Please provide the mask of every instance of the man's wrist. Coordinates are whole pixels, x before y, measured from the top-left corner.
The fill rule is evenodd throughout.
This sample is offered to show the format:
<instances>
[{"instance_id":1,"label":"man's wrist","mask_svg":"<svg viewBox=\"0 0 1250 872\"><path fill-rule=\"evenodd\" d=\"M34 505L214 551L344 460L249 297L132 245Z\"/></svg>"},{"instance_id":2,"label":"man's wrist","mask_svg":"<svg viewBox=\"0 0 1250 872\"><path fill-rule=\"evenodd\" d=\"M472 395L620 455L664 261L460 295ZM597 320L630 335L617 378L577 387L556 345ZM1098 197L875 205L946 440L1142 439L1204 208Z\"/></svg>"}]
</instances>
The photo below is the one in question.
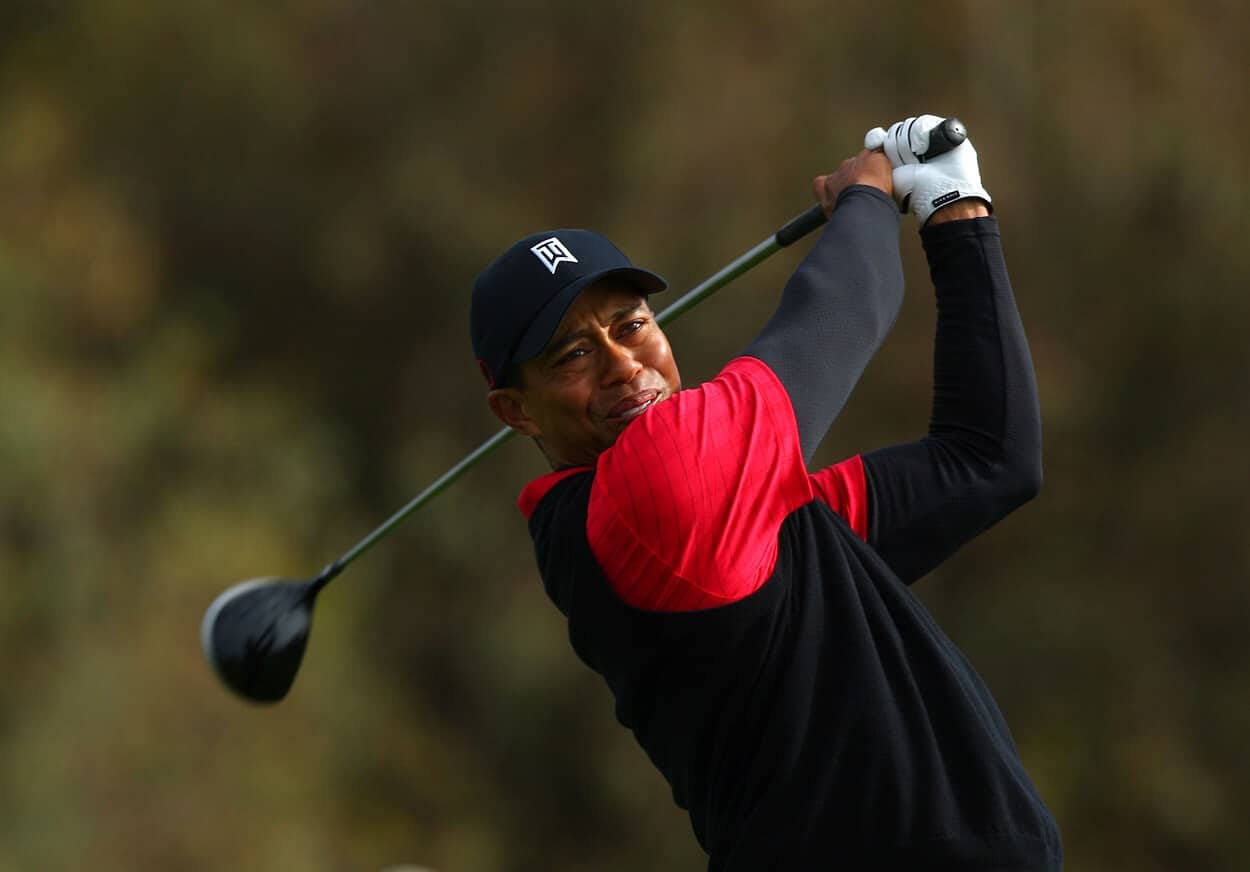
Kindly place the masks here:
<instances>
[{"instance_id":1,"label":"man's wrist","mask_svg":"<svg viewBox=\"0 0 1250 872\"><path fill-rule=\"evenodd\" d=\"M925 226L935 225L952 221L966 220L983 217L988 217L990 213L988 206L983 200L976 198L968 198L951 203L940 208L931 215Z\"/></svg>"}]
</instances>

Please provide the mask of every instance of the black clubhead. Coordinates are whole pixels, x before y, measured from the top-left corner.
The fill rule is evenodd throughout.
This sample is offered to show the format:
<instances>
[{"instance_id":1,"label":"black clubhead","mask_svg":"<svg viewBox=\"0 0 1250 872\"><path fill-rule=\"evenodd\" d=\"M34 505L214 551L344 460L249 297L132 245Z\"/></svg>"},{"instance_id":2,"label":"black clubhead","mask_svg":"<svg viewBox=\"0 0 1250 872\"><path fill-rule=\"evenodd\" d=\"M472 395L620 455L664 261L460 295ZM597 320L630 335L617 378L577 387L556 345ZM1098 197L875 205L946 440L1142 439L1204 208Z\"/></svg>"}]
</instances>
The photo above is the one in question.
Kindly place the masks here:
<instances>
[{"instance_id":1,"label":"black clubhead","mask_svg":"<svg viewBox=\"0 0 1250 872\"><path fill-rule=\"evenodd\" d=\"M225 684L241 696L253 702L272 703L281 700L290 690L302 660L311 626L312 608L316 592L309 583L267 578L243 582L226 590L207 609L201 627L201 640L205 655Z\"/></svg>"}]
</instances>

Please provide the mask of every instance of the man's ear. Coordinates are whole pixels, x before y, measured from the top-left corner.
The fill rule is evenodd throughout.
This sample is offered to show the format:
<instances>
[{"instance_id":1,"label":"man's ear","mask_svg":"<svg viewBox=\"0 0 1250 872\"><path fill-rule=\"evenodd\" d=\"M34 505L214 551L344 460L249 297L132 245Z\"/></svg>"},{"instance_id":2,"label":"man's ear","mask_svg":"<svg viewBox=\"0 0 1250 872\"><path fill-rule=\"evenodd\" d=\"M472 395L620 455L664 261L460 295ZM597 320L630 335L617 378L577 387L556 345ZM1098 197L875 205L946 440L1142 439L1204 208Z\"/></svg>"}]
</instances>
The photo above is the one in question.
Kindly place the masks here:
<instances>
[{"instance_id":1,"label":"man's ear","mask_svg":"<svg viewBox=\"0 0 1250 872\"><path fill-rule=\"evenodd\" d=\"M492 411L504 424L523 435L537 438L541 433L536 423L527 413L521 392L515 388L500 388L488 392L488 403Z\"/></svg>"}]
</instances>

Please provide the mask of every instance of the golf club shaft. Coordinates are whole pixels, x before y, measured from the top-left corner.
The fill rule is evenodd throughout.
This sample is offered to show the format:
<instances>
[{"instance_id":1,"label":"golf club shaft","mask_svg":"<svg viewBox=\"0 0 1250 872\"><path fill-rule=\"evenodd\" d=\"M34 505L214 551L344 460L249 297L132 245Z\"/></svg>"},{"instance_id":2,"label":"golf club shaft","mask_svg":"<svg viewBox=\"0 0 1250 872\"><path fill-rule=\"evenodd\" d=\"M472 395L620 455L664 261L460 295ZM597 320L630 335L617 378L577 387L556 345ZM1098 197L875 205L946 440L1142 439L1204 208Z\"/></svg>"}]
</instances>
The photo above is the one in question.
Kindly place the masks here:
<instances>
[{"instance_id":1,"label":"golf club shaft","mask_svg":"<svg viewBox=\"0 0 1250 872\"><path fill-rule=\"evenodd\" d=\"M662 325L671 322L710 295L757 265L782 248L791 244L825 223L827 218L820 205L816 205L797 216L767 238L686 293L658 314L655 320ZM513 435L515 431L505 426L441 476L346 553L325 567L312 583L312 593L318 591L352 562L416 510L431 500Z\"/></svg>"},{"instance_id":2,"label":"golf club shaft","mask_svg":"<svg viewBox=\"0 0 1250 872\"><path fill-rule=\"evenodd\" d=\"M783 247L787 246L825 223L827 219L820 205L816 205L797 216L773 234L689 291L664 309L656 317L657 323L663 325L672 321L714 292L751 269Z\"/></svg>"}]
</instances>

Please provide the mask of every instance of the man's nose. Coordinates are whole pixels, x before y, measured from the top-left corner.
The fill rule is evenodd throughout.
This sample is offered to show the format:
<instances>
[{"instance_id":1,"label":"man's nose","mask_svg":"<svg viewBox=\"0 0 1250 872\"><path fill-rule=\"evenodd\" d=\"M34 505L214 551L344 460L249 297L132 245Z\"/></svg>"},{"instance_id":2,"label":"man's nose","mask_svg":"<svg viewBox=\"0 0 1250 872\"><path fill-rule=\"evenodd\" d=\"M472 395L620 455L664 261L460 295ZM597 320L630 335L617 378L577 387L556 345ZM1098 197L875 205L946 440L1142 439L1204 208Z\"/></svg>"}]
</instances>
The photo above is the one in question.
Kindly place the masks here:
<instances>
[{"instance_id":1,"label":"man's nose","mask_svg":"<svg viewBox=\"0 0 1250 872\"><path fill-rule=\"evenodd\" d=\"M606 361L603 378L606 384L626 383L632 380L643 367L641 363L635 358L631 350L615 343L608 343L605 353Z\"/></svg>"}]
</instances>

